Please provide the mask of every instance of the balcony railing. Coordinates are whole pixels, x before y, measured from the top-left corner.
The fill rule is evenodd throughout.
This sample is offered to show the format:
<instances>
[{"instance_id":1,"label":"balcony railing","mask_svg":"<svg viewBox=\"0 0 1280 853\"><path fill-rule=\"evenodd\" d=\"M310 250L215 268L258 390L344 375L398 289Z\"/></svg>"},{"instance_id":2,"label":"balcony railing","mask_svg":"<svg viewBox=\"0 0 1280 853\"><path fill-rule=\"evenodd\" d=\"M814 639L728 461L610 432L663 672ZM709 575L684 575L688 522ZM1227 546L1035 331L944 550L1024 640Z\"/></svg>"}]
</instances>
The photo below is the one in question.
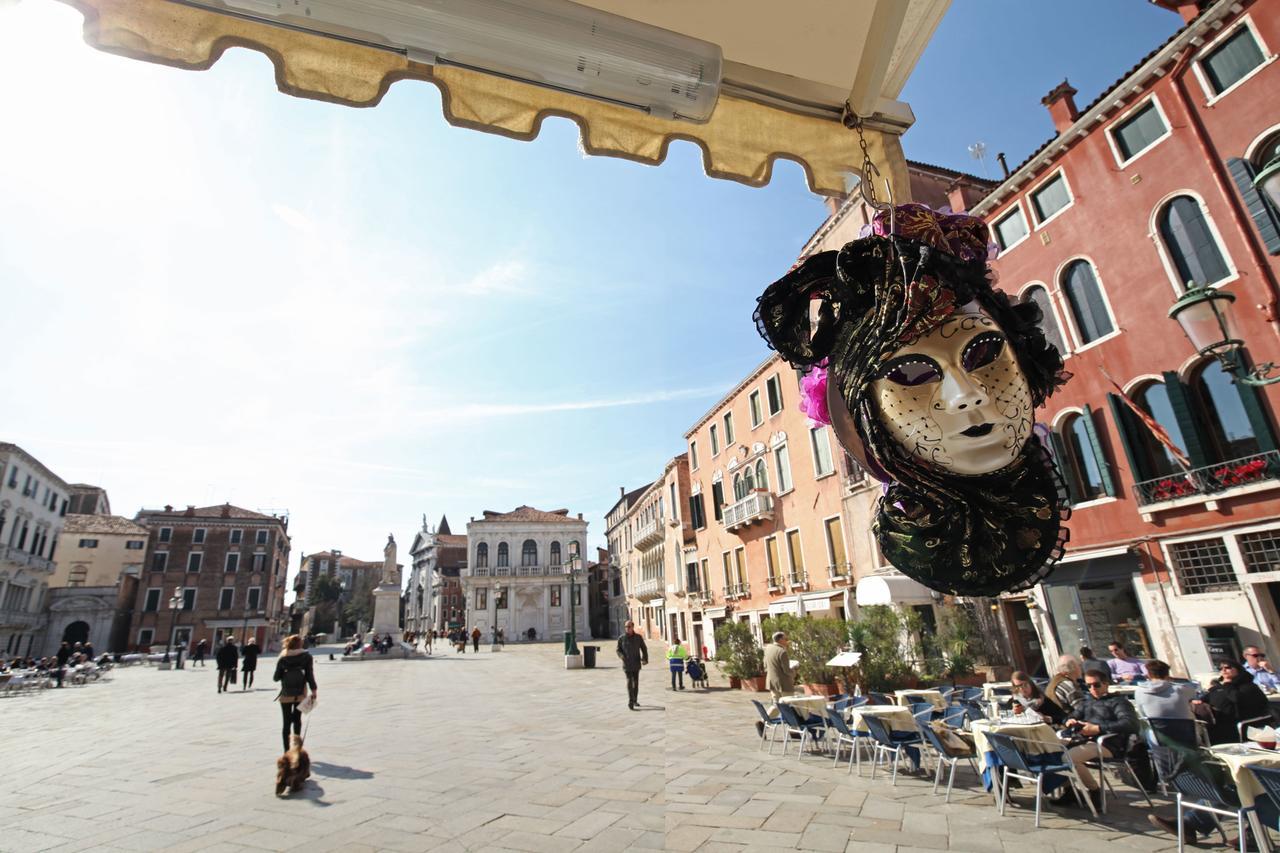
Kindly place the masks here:
<instances>
[{"instance_id":1,"label":"balcony railing","mask_svg":"<svg viewBox=\"0 0 1280 853\"><path fill-rule=\"evenodd\" d=\"M774 516L774 499L772 493L764 490L757 490L725 508L723 514L723 523L726 529L731 531L758 521L772 520Z\"/></svg>"},{"instance_id":2,"label":"balcony railing","mask_svg":"<svg viewBox=\"0 0 1280 853\"><path fill-rule=\"evenodd\" d=\"M548 567L547 568L547 574L557 576L565 574L565 569L564 565L553 565Z\"/></svg>"},{"instance_id":3,"label":"balcony railing","mask_svg":"<svg viewBox=\"0 0 1280 853\"><path fill-rule=\"evenodd\" d=\"M769 591L781 590L784 586L785 580L782 575L770 575L767 579Z\"/></svg>"},{"instance_id":4,"label":"balcony railing","mask_svg":"<svg viewBox=\"0 0 1280 853\"><path fill-rule=\"evenodd\" d=\"M1186 473L1136 483L1133 487L1138 506L1142 506L1196 496L1211 496L1236 487L1280 479L1280 451L1269 451L1214 465L1193 469Z\"/></svg>"},{"instance_id":5,"label":"balcony railing","mask_svg":"<svg viewBox=\"0 0 1280 853\"><path fill-rule=\"evenodd\" d=\"M468 575L474 577L489 577L491 573L491 569L488 567L478 567L468 570Z\"/></svg>"},{"instance_id":6,"label":"balcony railing","mask_svg":"<svg viewBox=\"0 0 1280 853\"><path fill-rule=\"evenodd\" d=\"M525 577L532 576L541 576L546 573L544 567L538 566L530 566L522 565L516 568L516 572L517 576Z\"/></svg>"},{"instance_id":7,"label":"balcony railing","mask_svg":"<svg viewBox=\"0 0 1280 853\"><path fill-rule=\"evenodd\" d=\"M665 529L660 519L654 518L638 527L634 544L634 548L641 549L660 542L664 537Z\"/></svg>"},{"instance_id":8,"label":"balcony railing","mask_svg":"<svg viewBox=\"0 0 1280 853\"><path fill-rule=\"evenodd\" d=\"M808 576L806 571L802 569L793 571L789 575L790 586L794 588L808 587Z\"/></svg>"},{"instance_id":9,"label":"balcony railing","mask_svg":"<svg viewBox=\"0 0 1280 853\"><path fill-rule=\"evenodd\" d=\"M749 596L749 584L732 584L724 587L724 595L726 599L744 598Z\"/></svg>"},{"instance_id":10,"label":"balcony railing","mask_svg":"<svg viewBox=\"0 0 1280 853\"><path fill-rule=\"evenodd\" d=\"M32 568L38 571L45 571L52 572L54 568L53 561L10 546L0 546L0 560Z\"/></svg>"},{"instance_id":11,"label":"balcony railing","mask_svg":"<svg viewBox=\"0 0 1280 853\"><path fill-rule=\"evenodd\" d=\"M832 583L846 583L852 581L852 568L850 563L845 562L827 566L828 576Z\"/></svg>"},{"instance_id":12,"label":"balcony railing","mask_svg":"<svg viewBox=\"0 0 1280 853\"><path fill-rule=\"evenodd\" d=\"M656 579L647 579L639 582L636 586L634 593L635 598L642 601L646 601L661 597L663 592L661 583Z\"/></svg>"}]
</instances>

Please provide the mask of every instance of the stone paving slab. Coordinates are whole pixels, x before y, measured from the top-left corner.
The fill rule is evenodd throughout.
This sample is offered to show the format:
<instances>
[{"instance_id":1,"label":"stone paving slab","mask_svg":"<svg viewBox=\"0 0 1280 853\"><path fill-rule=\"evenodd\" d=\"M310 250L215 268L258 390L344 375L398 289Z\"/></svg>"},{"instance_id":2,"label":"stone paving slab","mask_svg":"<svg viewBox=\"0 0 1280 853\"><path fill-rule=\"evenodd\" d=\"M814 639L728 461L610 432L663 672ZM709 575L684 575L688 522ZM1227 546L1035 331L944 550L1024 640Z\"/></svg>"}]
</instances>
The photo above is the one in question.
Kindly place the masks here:
<instances>
[{"instance_id":1,"label":"stone paving slab","mask_svg":"<svg viewBox=\"0 0 1280 853\"><path fill-rule=\"evenodd\" d=\"M726 851L805 850L883 853L947 850L981 853L1079 851L1104 845L1148 853L1176 849L1176 839L1150 828L1145 801L1124 799L1100 822L1086 821L1084 811L1046 808L1040 830L1033 828L1029 799L1020 795L1003 819L967 769L960 770L950 805L931 793L932 779L900 774L897 784L852 774L823 755L771 754L758 748L748 694L727 690L669 692L659 664L642 674L643 712L628 711L622 672L608 660L596 670L564 671L558 645L510 645L504 652L387 660L361 666L331 662L325 649L316 654L320 699L307 736L315 773L305 793L280 800L272 794L281 720L269 680L246 692L216 693L213 667L162 672L148 667L119 668L109 682L0 699L0 717L8 724L0 780L0 850L344 851L618 851L625 850Z\"/></svg>"}]
</instances>

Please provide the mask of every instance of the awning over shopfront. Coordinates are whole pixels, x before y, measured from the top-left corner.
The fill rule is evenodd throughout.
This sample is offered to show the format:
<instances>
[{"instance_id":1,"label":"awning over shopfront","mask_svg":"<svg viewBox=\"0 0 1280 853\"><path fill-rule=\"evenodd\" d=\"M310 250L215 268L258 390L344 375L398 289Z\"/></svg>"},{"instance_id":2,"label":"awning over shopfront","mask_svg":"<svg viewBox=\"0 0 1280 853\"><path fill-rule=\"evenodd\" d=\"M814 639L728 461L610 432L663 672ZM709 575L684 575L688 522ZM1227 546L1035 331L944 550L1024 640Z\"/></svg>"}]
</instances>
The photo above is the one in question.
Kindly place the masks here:
<instances>
[{"instance_id":1,"label":"awning over shopfront","mask_svg":"<svg viewBox=\"0 0 1280 853\"><path fill-rule=\"evenodd\" d=\"M856 603L860 606L907 604L933 604L933 594L928 588L906 576L896 573L866 576L858 581L855 596Z\"/></svg>"},{"instance_id":2,"label":"awning over shopfront","mask_svg":"<svg viewBox=\"0 0 1280 853\"><path fill-rule=\"evenodd\" d=\"M948 5L950 0L880 0L835 4L819 0L792 0L783 15L771 0L707 0L694 4L660 0L644 3L598 0L583 5L717 45L724 54L718 99L705 123L682 120L435 60L395 42L393 37L278 18L274 4L224 0L62 0L85 14L85 41L104 51L190 70L209 69L229 47L243 47L264 53L275 66L277 87L287 94L355 106L376 106L394 81L419 80L435 84L441 91L444 115L451 124L526 140L536 138L545 117L565 117L579 125L583 150L588 154L619 157L654 165L663 162L672 141L684 140L700 146L707 175L761 187L770 180L775 159L792 159L802 166L814 193L842 195L849 175L859 173L863 158L856 137L841 121L844 104L866 119L865 135L873 164L892 183L896 200L908 200L906 169L898 137L914 121L908 106L895 101Z\"/></svg>"}]
</instances>

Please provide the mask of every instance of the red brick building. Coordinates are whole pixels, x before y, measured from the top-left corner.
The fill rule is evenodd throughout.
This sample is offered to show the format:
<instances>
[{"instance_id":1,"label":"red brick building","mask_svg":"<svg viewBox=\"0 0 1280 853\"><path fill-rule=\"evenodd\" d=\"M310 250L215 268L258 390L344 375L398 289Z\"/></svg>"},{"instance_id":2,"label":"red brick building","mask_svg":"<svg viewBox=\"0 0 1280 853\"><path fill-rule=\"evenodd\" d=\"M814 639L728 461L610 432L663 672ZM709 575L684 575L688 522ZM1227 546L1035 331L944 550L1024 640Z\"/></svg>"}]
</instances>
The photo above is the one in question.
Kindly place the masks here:
<instances>
[{"instance_id":1,"label":"red brick building","mask_svg":"<svg viewBox=\"0 0 1280 853\"><path fill-rule=\"evenodd\" d=\"M134 520L150 530L145 560L135 600L131 644L140 648L183 642L189 647L204 638L215 648L228 633L239 641L246 633L253 634L264 649L278 641L285 614L286 576L290 546L287 518L259 513L228 504L216 506L140 511ZM173 611L168 604L178 589L183 607Z\"/></svg>"},{"instance_id":2,"label":"red brick building","mask_svg":"<svg viewBox=\"0 0 1280 853\"><path fill-rule=\"evenodd\" d=\"M1280 384L1258 389L1236 382L1212 359L1200 358L1167 312L1191 280L1234 294L1238 331L1252 362L1280 361L1277 306L1280 265L1280 214L1253 190L1251 176L1280 150L1280 0L1156 1L1184 17L1186 25L1083 109L1074 104L1075 90L1064 82L1044 98L1057 133L970 210L988 221L1002 252L993 265L1006 292L1039 303L1074 377L1039 416L1049 428L1074 503L1068 557L1031 595L1007 596L1001 606L1021 667L1037 670L1055 654L1088 645L1104 657L1109 640L1123 638L1137 655L1158 657L1191 674L1208 672L1214 660L1253 642L1280 652L1280 468L1275 415L1280 409ZM1108 377L1158 422L1189 459L1186 470L1130 410Z\"/></svg>"}]
</instances>

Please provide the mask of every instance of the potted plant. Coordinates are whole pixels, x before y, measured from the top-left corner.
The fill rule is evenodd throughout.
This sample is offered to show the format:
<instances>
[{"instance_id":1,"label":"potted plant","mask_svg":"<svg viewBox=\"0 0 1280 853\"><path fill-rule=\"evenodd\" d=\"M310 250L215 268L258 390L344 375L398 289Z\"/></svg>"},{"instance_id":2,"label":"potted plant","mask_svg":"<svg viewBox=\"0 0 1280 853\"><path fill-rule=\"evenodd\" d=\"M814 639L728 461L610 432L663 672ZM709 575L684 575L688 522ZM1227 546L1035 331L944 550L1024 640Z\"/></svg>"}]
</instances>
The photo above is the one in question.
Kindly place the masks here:
<instances>
[{"instance_id":1,"label":"potted plant","mask_svg":"<svg viewBox=\"0 0 1280 853\"><path fill-rule=\"evenodd\" d=\"M861 608L858 619L848 623L848 632L855 650L862 653L860 664L863 689L886 691L904 688L910 682L918 683L918 679L910 664L912 657L905 645L910 639L909 631L912 620L890 605L875 605Z\"/></svg>"},{"instance_id":2,"label":"potted plant","mask_svg":"<svg viewBox=\"0 0 1280 853\"><path fill-rule=\"evenodd\" d=\"M983 644L981 631L970 608L962 604L955 604L950 606L939 608L937 633L935 641L945 660L945 670L941 673L942 677L951 681L952 685L975 686L982 683L983 679L976 671L978 652Z\"/></svg>"},{"instance_id":3,"label":"potted plant","mask_svg":"<svg viewBox=\"0 0 1280 853\"><path fill-rule=\"evenodd\" d=\"M754 638L749 624L744 622L726 622L715 629L716 649L716 661L722 672L729 677L731 689L739 687L760 691L765 689L763 651Z\"/></svg>"},{"instance_id":4,"label":"potted plant","mask_svg":"<svg viewBox=\"0 0 1280 853\"><path fill-rule=\"evenodd\" d=\"M839 691L836 679L837 673L825 664L848 643L848 633L845 621L836 619L788 616L774 617L765 621L764 625L767 636L778 630L785 632L790 639L789 655L795 666L795 679L809 695L833 695Z\"/></svg>"}]
</instances>

